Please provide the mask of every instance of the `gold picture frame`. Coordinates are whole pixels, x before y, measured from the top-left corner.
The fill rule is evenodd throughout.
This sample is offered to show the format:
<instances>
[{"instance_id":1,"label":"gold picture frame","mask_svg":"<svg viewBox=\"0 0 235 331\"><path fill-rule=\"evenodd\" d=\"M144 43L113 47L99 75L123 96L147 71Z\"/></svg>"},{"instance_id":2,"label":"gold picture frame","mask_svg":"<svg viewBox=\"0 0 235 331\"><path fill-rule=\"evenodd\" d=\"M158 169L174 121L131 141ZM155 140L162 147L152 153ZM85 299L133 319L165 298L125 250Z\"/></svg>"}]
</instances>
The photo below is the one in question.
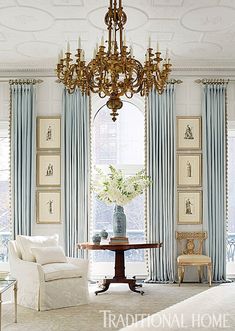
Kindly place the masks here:
<instances>
[{"instance_id":1,"label":"gold picture frame","mask_svg":"<svg viewBox=\"0 0 235 331\"><path fill-rule=\"evenodd\" d=\"M60 187L61 183L61 158L60 153L38 153L37 156L37 186L40 187Z\"/></svg>"},{"instance_id":2,"label":"gold picture frame","mask_svg":"<svg viewBox=\"0 0 235 331\"><path fill-rule=\"evenodd\" d=\"M59 190L38 190L36 193L36 220L37 224L54 224L61 223L61 191Z\"/></svg>"},{"instance_id":3,"label":"gold picture frame","mask_svg":"<svg viewBox=\"0 0 235 331\"><path fill-rule=\"evenodd\" d=\"M177 185L180 187L198 187L202 186L202 155L198 153L198 154L185 153L183 154L178 154L177 157Z\"/></svg>"},{"instance_id":4,"label":"gold picture frame","mask_svg":"<svg viewBox=\"0 0 235 331\"><path fill-rule=\"evenodd\" d=\"M177 149L180 150L201 150L201 120L201 116L177 116Z\"/></svg>"},{"instance_id":5,"label":"gold picture frame","mask_svg":"<svg viewBox=\"0 0 235 331\"><path fill-rule=\"evenodd\" d=\"M40 150L60 150L61 146L61 117L59 116L38 116L37 119L37 149Z\"/></svg>"},{"instance_id":6,"label":"gold picture frame","mask_svg":"<svg viewBox=\"0 0 235 331\"><path fill-rule=\"evenodd\" d=\"M189 191L183 190L185 191L178 191L177 212L178 210L177 217L177 223L180 224L202 224L202 191Z\"/></svg>"}]
</instances>

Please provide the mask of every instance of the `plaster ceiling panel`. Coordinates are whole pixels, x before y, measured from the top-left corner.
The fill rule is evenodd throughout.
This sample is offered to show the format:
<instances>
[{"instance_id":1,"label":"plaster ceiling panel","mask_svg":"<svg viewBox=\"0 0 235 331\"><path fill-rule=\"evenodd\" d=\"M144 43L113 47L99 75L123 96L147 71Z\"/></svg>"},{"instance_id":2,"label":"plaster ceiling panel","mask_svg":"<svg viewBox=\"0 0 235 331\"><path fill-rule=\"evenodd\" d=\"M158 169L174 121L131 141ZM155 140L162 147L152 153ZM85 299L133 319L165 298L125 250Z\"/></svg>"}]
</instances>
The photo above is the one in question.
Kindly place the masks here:
<instances>
[{"instance_id":1,"label":"plaster ceiling panel","mask_svg":"<svg viewBox=\"0 0 235 331\"><path fill-rule=\"evenodd\" d=\"M1 43L2 41L6 41L6 37L1 31L0 34L0 39Z\"/></svg>"},{"instance_id":2,"label":"plaster ceiling panel","mask_svg":"<svg viewBox=\"0 0 235 331\"><path fill-rule=\"evenodd\" d=\"M125 6L125 11L127 15L128 19L126 27L126 30L134 30L144 26L146 24L148 20L148 16L145 12L145 11L138 8ZM88 20L92 26L98 28L96 29L102 30L106 29L106 26L104 22L104 16L107 11L107 7L100 7L89 12L87 16Z\"/></svg>"},{"instance_id":3,"label":"plaster ceiling panel","mask_svg":"<svg viewBox=\"0 0 235 331\"><path fill-rule=\"evenodd\" d=\"M8 7L15 6L17 5L16 0L7 0L7 2L6 4L6 0L0 0L0 7L6 7L4 8Z\"/></svg>"},{"instance_id":4,"label":"plaster ceiling panel","mask_svg":"<svg viewBox=\"0 0 235 331\"><path fill-rule=\"evenodd\" d=\"M180 28L176 30L173 37L172 42L191 42L189 41L198 42L202 40L203 34L200 32L187 30L183 28Z\"/></svg>"},{"instance_id":5,"label":"plaster ceiling panel","mask_svg":"<svg viewBox=\"0 0 235 331\"><path fill-rule=\"evenodd\" d=\"M43 10L29 7L10 7L6 8L2 8L0 18L0 24L8 28L13 30L24 31L38 31L47 29L54 23L54 19L50 14Z\"/></svg>"},{"instance_id":6,"label":"plaster ceiling panel","mask_svg":"<svg viewBox=\"0 0 235 331\"><path fill-rule=\"evenodd\" d=\"M175 56L191 58L201 58L208 59L216 57L218 57L222 50L220 45L213 43L209 43L191 42L187 42L179 45L174 47L172 53Z\"/></svg>"},{"instance_id":7,"label":"plaster ceiling panel","mask_svg":"<svg viewBox=\"0 0 235 331\"><path fill-rule=\"evenodd\" d=\"M179 20L173 20L165 19L167 20L161 19L151 19L146 23L144 31L150 31L163 32L163 33L167 31L168 32L172 32L172 33L178 30L179 29L181 29L181 26Z\"/></svg>"},{"instance_id":8,"label":"plaster ceiling panel","mask_svg":"<svg viewBox=\"0 0 235 331\"><path fill-rule=\"evenodd\" d=\"M156 19L168 19L172 20L176 19L180 19L181 17L185 12L185 8L181 7L153 7L151 11L149 13L149 18L151 19L155 18Z\"/></svg>"},{"instance_id":9,"label":"plaster ceiling panel","mask_svg":"<svg viewBox=\"0 0 235 331\"><path fill-rule=\"evenodd\" d=\"M32 0L14 0L21 6L30 6L42 8L51 7L72 7L80 7L84 5L84 1L82 0ZM0 1L4 1L5 0L0 0Z\"/></svg>"},{"instance_id":10,"label":"plaster ceiling panel","mask_svg":"<svg viewBox=\"0 0 235 331\"><path fill-rule=\"evenodd\" d=\"M136 59L143 59L148 42L148 36L151 35L152 47L156 48L156 42L160 41L160 49L164 55L166 47L172 50L171 57L178 63L198 63L212 58L214 61L220 61L221 65L230 60L235 59L235 0L123 0L124 10L127 14L127 43L132 42ZM106 26L104 22L104 16L107 11L110 0L0 0L0 33L1 67L6 63L10 63L12 67L20 63L26 67L52 66L54 68L57 57L58 50L65 47L66 42L70 39L71 50L75 50L77 46L77 37L81 36L82 44L86 54L86 58L91 59L92 50L104 31L106 36Z\"/></svg>"},{"instance_id":11,"label":"plaster ceiling panel","mask_svg":"<svg viewBox=\"0 0 235 331\"><path fill-rule=\"evenodd\" d=\"M174 7L178 6L178 7L182 6L184 0L152 0L152 5L155 6L160 6L169 7L174 6Z\"/></svg>"},{"instance_id":12,"label":"plaster ceiling panel","mask_svg":"<svg viewBox=\"0 0 235 331\"><path fill-rule=\"evenodd\" d=\"M84 1L86 0L52 0L53 5L58 6L84 6Z\"/></svg>"},{"instance_id":13,"label":"plaster ceiling panel","mask_svg":"<svg viewBox=\"0 0 235 331\"><path fill-rule=\"evenodd\" d=\"M51 0L33 0L35 1L29 0L18 0L20 6L27 6L32 7L36 9L43 9L49 13L55 18L82 18L86 17L87 12L84 7L79 0L77 1L71 1L71 3L66 4L66 0L62 0L57 2L55 2L59 4L57 5Z\"/></svg>"},{"instance_id":14,"label":"plaster ceiling panel","mask_svg":"<svg viewBox=\"0 0 235 331\"><path fill-rule=\"evenodd\" d=\"M216 6L220 5L220 0L184 0L183 5L183 6L185 9L186 10L196 8L207 7L211 6Z\"/></svg>"},{"instance_id":15,"label":"plaster ceiling panel","mask_svg":"<svg viewBox=\"0 0 235 331\"><path fill-rule=\"evenodd\" d=\"M21 6L28 6L34 8L38 8L43 9L44 7L44 9L52 7L52 1L50 0L32 0L34 1L30 0L16 0L18 5Z\"/></svg>"},{"instance_id":16,"label":"plaster ceiling panel","mask_svg":"<svg viewBox=\"0 0 235 331\"><path fill-rule=\"evenodd\" d=\"M223 47L222 45L229 42L229 43L234 42L235 40L235 29L233 30L232 30L224 32L209 32L205 33L204 37L203 38L203 42L209 42L218 43ZM230 43L230 48L231 48L231 44Z\"/></svg>"},{"instance_id":17,"label":"plaster ceiling panel","mask_svg":"<svg viewBox=\"0 0 235 331\"><path fill-rule=\"evenodd\" d=\"M222 6L218 6L214 7L204 7L191 10L186 13L181 19L181 24L186 28L190 30L197 31L220 31L230 27L234 25L235 19L235 8L228 7Z\"/></svg>"},{"instance_id":18,"label":"plaster ceiling panel","mask_svg":"<svg viewBox=\"0 0 235 331\"><path fill-rule=\"evenodd\" d=\"M160 41L160 42L163 41L168 41L168 42L172 40L174 35L174 32L160 32L152 31L148 31L148 33L151 37L152 41L157 41L155 42Z\"/></svg>"},{"instance_id":19,"label":"plaster ceiling panel","mask_svg":"<svg viewBox=\"0 0 235 331\"><path fill-rule=\"evenodd\" d=\"M89 40L89 33L86 31L79 31L79 34L78 32L70 31L59 32L55 33L56 32L51 33L51 32L42 31L40 32L34 33L35 39L39 41L53 42L64 43L68 41L68 40L72 42L73 41L78 41L79 36L83 42Z\"/></svg>"},{"instance_id":20,"label":"plaster ceiling panel","mask_svg":"<svg viewBox=\"0 0 235 331\"><path fill-rule=\"evenodd\" d=\"M50 28L50 32L55 34L59 32L65 33L70 32L77 33L79 36L79 32L82 31L87 31L89 28L89 23L85 20L70 20L60 19L62 20L57 19L55 22L55 24Z\"/></svg>"},{"instance_id":21,"label":"plaster ceiling panel","mask_svg":"<svg viewBox=\"0 0 235 331\"><path fill-rule=\"evenodd\" d=\"M29 57L40 58L44 58L46 53L48 57L57 55L58 53L59 45L55 43L33 41L31 42L19 43L16 47L17 52L21 55Z\"/></svg>"},{"instance_id":22,"label":"plaster ceiling panel","mask_svg":"<svg viewBox=\"0 0 235 331\"><path fill-rule=\"evenodd\" d=\"M235 9L235 1L233 0L220 0L219 3L219 5L224 6L234 7Z\"/></svg>"}]
</instances>

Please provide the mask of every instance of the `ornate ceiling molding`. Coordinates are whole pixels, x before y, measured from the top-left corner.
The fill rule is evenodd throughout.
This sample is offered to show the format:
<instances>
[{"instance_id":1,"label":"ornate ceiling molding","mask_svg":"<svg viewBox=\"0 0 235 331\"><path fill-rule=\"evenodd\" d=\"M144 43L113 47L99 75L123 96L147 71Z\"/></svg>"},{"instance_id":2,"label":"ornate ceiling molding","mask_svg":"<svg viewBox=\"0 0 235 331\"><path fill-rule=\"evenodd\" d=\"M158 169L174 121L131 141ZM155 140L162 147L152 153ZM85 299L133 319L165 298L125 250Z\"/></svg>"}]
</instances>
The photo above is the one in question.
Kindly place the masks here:
<instances>
[{"instance_id":1,"label":"ornate ceiling molding","mask_svg":"<svg viewBox=\"0 0 235 331\"><path fill-rule=\"evenodd\" d=\"M235 67L231 68L231 67L224 68L218 67L190 67L176 66L172 72L172 78L177 78L190 77L204 77L202 76L211 77L234 78L235 76ZM0 68L0 78L6 78L35 77L33 78L42 77L55 77L56 81L56 76L54 68L19 68L15 69L11 68Z\"/></svg>"}]
</instances>

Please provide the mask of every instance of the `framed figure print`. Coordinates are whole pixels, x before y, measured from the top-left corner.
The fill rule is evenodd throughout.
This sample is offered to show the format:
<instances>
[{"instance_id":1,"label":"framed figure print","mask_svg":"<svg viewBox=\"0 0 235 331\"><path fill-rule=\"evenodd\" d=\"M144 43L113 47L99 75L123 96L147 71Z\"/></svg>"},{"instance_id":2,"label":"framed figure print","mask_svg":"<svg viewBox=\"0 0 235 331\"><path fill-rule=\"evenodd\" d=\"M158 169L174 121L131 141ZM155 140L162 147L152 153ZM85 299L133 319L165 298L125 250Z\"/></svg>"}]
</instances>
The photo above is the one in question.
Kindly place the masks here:
<instances>
[{"instance_id":1,"label":"framed figure print","mask_svg":"<svg viewBox=\"0 0 235 331\"><path fill-rule=\"evenodd\" d=\"M201 161L201 154L178 154L177 158L178 162L178 168L177 173L178 171L177 182L178 186L200 186L202 185L201 174L202 173L201 166L202 162Z\"/></svg>"},{"instance_id":2,"label":"framed figure print","mask_svg":"<svg viewBox=\"0 0 235 331\"><path fill-rule=\"evenodd\" d=\"M43 150L60 149L61 145L61 120L60 116L56 116L54 117L37 117L37 149L39 150Z\"/></svg>"},{"instance_id":3,"label":"framed figure print","mask_svg":"<svg viewBox=\"0 0 235 331\"><path fill-rule=\"evenodd\" d=\"M201 117L199 116L178 116L177 119L177 149L180 150L200 150L201 148Z\"/></svg>"},{"instance_id":4,"label":"framed figure print","mask_svg":"<svg viewBox=\"0 0 235 331\"><path fill-rule=\"evenodd\" d=\"M57 223L61 223L61 195L60 190L52 190L48 191L44 190L46 191L37 191L36 200L36 221L38 224Z\"/></svg>"},{"instance_id":5,"label":"framed figure print","mask_svg":"<svg viewBox=\"0 0 235 331\"><path fill-rule=\"evenodd\" d=\"M178 191L178 224L201 224L202 222L202 191Z\"/></svg>"},{"instance_id":6,"label":"framed figure print","mask_svg":"<svg viewBox=\"0 0 235 331\"><path fill-rule=\"evenodd\" d=\"M61 161L60 154L58 153L49 154L43 153L38 153L37 156L37 186L60 186L61 184Z\"/></svg>"}]
</instances>

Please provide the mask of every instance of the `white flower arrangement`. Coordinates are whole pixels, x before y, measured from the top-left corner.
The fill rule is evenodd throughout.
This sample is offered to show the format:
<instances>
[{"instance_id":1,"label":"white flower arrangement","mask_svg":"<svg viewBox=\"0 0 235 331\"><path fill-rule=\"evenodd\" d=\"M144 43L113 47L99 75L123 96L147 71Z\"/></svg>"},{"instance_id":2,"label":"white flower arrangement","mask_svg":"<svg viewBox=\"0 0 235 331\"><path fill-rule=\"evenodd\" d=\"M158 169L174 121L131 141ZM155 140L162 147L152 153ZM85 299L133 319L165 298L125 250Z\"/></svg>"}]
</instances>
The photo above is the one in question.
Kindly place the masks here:
<instances>
[{"instance_id":1,"label":"white flower arrangement","mask_svg":"<svg viewBox=\"0 0 235 331\"><path fill-rule=\"evenodd\" d=\"M151 182L148 176L146 176L144 170L139 171L133 176L125 176L122 171L115 168L114 166L109 165L110 173L106 175L100 168L96 168L97 173L96 180L93 181L92 189L97 195L98 199L102 201L107 204L115 204L121 206L125 205L134 199L134 198L143 193L144 189L149 186Z\"/></svg>"}]
</instances>

